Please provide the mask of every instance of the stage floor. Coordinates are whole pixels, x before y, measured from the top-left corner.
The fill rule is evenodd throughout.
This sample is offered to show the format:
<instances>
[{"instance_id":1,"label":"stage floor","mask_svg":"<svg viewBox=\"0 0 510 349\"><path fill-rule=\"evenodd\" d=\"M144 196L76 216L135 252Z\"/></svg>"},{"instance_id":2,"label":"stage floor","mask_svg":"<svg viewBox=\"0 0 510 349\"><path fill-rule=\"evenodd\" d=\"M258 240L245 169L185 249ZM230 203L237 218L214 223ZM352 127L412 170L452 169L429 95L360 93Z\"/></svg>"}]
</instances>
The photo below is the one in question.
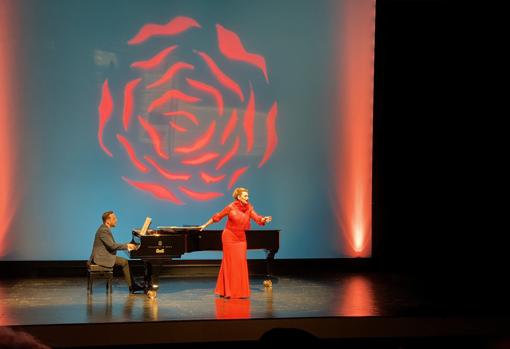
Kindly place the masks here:
<instances>
[{"instance_id":1,"label":"stage floor","mask_svg":"<svg viewBox=\"0 0 510 349\"><path fill-rule=\"evenodd\" d=\"M106 296L105 283L100 280L95 282L92 296L87 296L85 278L73 278L34 279L2 281L0 289L0 325L60 324L110 322L186 320L229 318L234 319L257 318L345 316L373 316L402 312L402 297L406 298L405 307L423 308L419 303L421 298L409 298L409 294L402 294L402 288L384 289L373 276L350 275L323 279L288 277L280 277L271 288L265 288L262 283L264 278L251 278L251 297L247 299L224 299L213 295L216 278L168 278L160 280L160 288L157 298L152 300L142 294L129 294L123 278L115 278L111 297ZM375 302L376 290L379 294L399 292L400 301L396 302L385 296L379 298L385 303Z\"/></svg>"},{"instance_id":2,"label":"stage floor","mask_svg":"<svg viewBox=\"0 0 510 349\"><path fill-rule=\"evenodd\" d=\"M225 334L216 333L215 326L223 322L222 332L229 325L237 332L226 337L235 340L255 340L269 329L277 327L301 328L319 338L393 336L464 336L505 336L510 325L508 289L483 276L467 278L421 276L406 274L365 272L361 273L334 273L318 276L279 276L270 289L263 287L263 277L251 277L251 298L238 300L219 298L213 294L216 279L212 277L190 278L161 278L157 299L149 299L143 294L129 294L123 278L115 278L111 297L106 296L104 281L95 281L93 295L87 297L86 278L41 278L0 280L0 326L9 326L30 332L54 346L63 346L159 343L226 340ZM123 326L121 331L144 333L152 332L157 327L165 333L151 336L149 341L128 339L129 335L117 338L112 334L106 343L87 335L88 331L94 332L90 326ZM70 336L56 335L65 330ZM196 336L197 328L201 334Z\"/></svg>"}]
</instances>

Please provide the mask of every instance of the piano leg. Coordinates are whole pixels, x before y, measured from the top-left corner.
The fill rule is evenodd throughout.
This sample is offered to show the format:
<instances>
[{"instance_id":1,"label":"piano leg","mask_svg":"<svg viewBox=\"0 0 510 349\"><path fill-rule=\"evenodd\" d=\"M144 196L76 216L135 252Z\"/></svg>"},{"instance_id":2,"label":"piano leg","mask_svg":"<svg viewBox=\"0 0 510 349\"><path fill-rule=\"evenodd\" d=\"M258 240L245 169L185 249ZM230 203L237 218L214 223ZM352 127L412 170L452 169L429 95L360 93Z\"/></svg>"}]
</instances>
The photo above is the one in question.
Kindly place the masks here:
<instances>
[{"instance_id":1,"label":"piano leg","mask_svg":"<svg viewBox=\"0 0 510 349\"><path fill-rule=\"evenodd\" d=\"M157 260L152 261L144 261L145 269L145 275L144 279L145 283L145 292L149 298L153 299L157 297L157 292L159 288L159 276L162 262Z\"/></svg>"},{"instance_id":2,"label":"piano leg","mask_svg":"<svg viewBox=\"0 0 510 349\"><path fill-rule=\"evenodd\" d=\"M266 251L266 278L263 283L264 287L269 288L273 287L272 286L272 275L271 277L272 271L272 264L276 252L272 251Z\"/></svg>"}]
</instances>

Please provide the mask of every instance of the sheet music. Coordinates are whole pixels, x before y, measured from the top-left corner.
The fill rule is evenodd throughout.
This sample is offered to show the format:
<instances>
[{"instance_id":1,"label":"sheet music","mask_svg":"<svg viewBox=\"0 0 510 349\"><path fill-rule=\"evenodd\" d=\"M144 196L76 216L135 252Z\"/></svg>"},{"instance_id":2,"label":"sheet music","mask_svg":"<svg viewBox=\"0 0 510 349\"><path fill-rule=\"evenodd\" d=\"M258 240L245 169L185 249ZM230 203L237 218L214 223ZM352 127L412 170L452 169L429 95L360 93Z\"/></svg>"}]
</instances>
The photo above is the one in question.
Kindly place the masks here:
<instances>
[{"instance_id":1,"label":"sheet music","mask_svg":"<svg viewBox=\"0 0 510 349\"><path fill-rule=\"evenodd\" d=\"M145 221L141 230L140 231L140 235L144 235L146 234L150 224L151 224L152 219L150 217L146 217Z\"/></svg>"}]
</instances>

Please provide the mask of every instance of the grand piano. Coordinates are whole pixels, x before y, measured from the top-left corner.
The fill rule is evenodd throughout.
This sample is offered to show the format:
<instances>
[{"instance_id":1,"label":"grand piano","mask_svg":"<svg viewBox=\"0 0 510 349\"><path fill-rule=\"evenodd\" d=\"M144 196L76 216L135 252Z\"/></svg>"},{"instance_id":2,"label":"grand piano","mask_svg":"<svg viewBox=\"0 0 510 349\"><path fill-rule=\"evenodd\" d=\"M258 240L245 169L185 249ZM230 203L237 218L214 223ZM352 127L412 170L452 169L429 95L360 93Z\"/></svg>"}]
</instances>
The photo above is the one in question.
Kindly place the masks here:
<instances>
[{"instance_id":1,"label":"grand piano","mask_svg":"<svg viewBox=\"0 0 510 349\"><path fill-rule=\"evenodd\" d=\"M157 229L151 230L147 230L147 234L141 234L139 229L132 230L132 243L137 244L139 248L128 252L131 259L141 259L144 263L144 267L145 293L151 298L156 298L159 285L159 276L162 265L167 262L175 258L179 258L185 253L189 253L197 251L222 251L222 243L221 238L222 230L206 230L200 231L198 227L158 227ZM252 250L266 250L266 279L263 286L271 287L271 266L275 256L279 249L279 234L280 230L246 230L247 245L247 249Z\"/></svg>"}]
</instances>

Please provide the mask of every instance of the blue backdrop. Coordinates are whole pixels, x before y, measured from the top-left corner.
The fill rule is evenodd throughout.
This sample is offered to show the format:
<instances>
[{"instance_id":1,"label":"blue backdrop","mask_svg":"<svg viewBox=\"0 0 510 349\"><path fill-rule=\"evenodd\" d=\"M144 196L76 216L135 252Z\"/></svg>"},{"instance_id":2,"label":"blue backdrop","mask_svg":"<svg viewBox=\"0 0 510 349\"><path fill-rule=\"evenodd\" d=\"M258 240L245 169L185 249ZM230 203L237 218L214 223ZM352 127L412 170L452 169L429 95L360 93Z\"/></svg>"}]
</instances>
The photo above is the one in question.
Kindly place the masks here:
<instances>
[{"instance_id":1,"label":"blue backdrop","mask_svg":"<svg viewBox=\"0 0 510 349\"><path fill-rule=\"evenodd\" d=\"M179 44L180 60L194 59L197 67L190 76L212 84L211 73L193 56L193 48L206 52L219 63L220 67L239 83L247 101L251 84L256 95L256 130L264 130L264 119L274 100L278 103L277 129L278 145L268 162L259 169L257 165L264 153L267 136L262 132L255 133L255 149L249 154L243 151L225 169L225 173L246 165L250 168L234 185L250 188L251 202L260 214L273 216L273 222L266 228L281 229L280 258L324 258L345 256L337 242L340 233L335 222L330 196L331 174L329 160L336 150L329 147L329 134L335 85L333 78L341 63L333 53L334 42L341 35L336 0L326 1L283 0L279 1L198 0L194 1L88 1L24 0L20 16L23 32L20 42L20 59L23 70L18 72L24 102L19 107L18 122L22 141L19 162L20 201L9 238L10 248L4 259L18 260L67 259L87 259L90 253L93 237L104 211L114 209L120 221L114 231L117 242L130 240L131 229L142 224L146 216L153 217L153 225L201 224L231 201L230 190L226 188L226 181L211 188L225 196L200 203L181 195L184 206L156 199L148 193L132 187L120 177L155 182L157 173L142 174L132 165L115 135L122 132L121 122L123 91L126 82L141 76L130 64L135 61L146 59L167 46ZM247 50L265 56L269 78L269 84L259 69L251 65L229 63L218 51L215 24L219 24L238 34ZM178 16L189 16L202 26L172 37L156 37L140 45L127 45L128 41L147 23L163 24ZM104 141L115 155L111 159L98 145L98 108L101 98L101 86L107 78L115 106L111 121L105 126ZM126 135L138 150L147 147L147 137L138 130ZM217 123L227 121L232 108L243 106L225 91L225 114ZM201 252L183 256L190 259L221 258L221 253ZM186 186L200 192L205 186L194 177ZM145 103L148 93L135 99L137 105ZM249 252L249 258L263 258L262 252ZM201 106L208 114L213 103L204 102ZM173 171L182 172L185 167L177 166ZM221 229L225 221L210 228ZM165 147L171 148L167 137ZM137 123L135 113L131 122Z\"/></svg>"}]
</instances>

